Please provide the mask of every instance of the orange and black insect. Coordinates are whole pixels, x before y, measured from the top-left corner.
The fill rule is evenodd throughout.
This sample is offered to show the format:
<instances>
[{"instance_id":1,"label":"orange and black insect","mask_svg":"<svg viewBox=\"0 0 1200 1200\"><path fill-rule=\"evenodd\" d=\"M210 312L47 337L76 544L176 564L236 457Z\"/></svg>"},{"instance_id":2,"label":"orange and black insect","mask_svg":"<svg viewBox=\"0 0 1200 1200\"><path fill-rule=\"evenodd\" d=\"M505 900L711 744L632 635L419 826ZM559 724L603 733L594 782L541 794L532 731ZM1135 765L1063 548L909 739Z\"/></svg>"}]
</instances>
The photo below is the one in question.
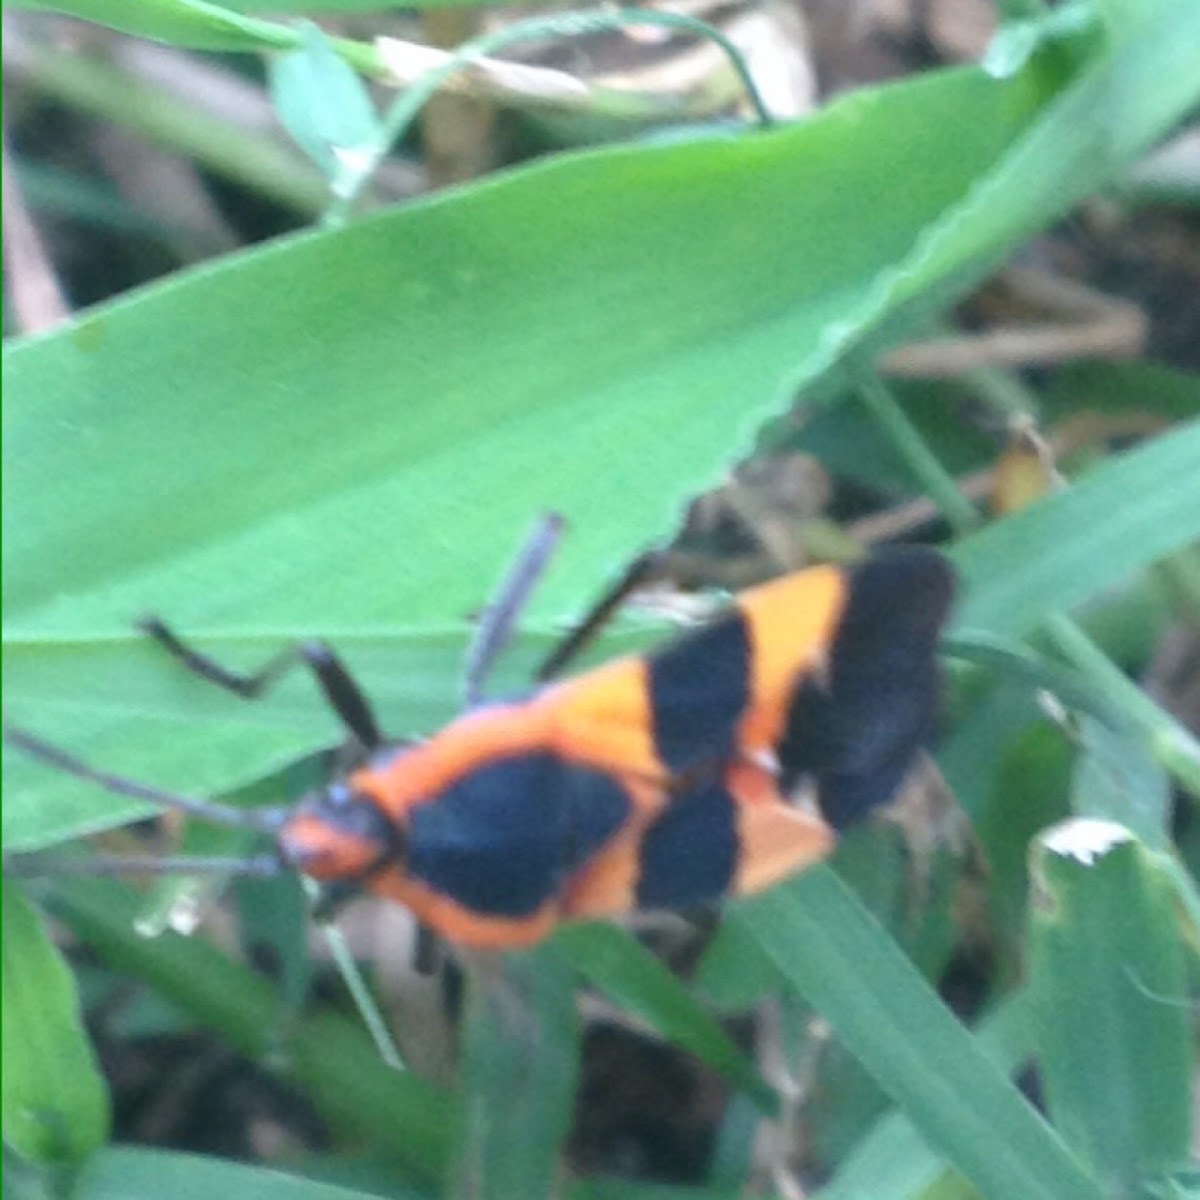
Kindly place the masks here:
<instances>
[{"instance_id":1,"label":"orange and black insect","mask_svg":"<svg viewBox=\"0 0 1200 1200\"><path fill-rule=\"evenodd\" d=\"M932 730L938 694L935 648L952 600L953 575L941 556L920 547L887 552L853 567L816 566L745 592L716 620L649 655L623 658L563 682L548 682L645 573L643 560L548 660L531 695L482 703L482 682L557 538L559 523L551 517L536 530L494 604L485 612L467 668L468 711L426 742L388 745L363 694L333 651L317 642L288 651L255 675L237 675L194 651L157 619L144 623L145 630L194 672L244 696L257 695L294 661L308 665L362 753L362 765L290 808L250 811L181 797L100 772L25 732L8 730L8 739L38 758L110 790L184 809L210 820L254 826L274 839L274 854L241 862L200 864L260 874L293 868L321 882L364 890L405 904L425 926L460 946L500 949L536 942L564 920L689 907L766 887L829 854L840 831L892 797ZM176 859L150 868L197 869L194 859Z\"/></svg>"}]
</instances>

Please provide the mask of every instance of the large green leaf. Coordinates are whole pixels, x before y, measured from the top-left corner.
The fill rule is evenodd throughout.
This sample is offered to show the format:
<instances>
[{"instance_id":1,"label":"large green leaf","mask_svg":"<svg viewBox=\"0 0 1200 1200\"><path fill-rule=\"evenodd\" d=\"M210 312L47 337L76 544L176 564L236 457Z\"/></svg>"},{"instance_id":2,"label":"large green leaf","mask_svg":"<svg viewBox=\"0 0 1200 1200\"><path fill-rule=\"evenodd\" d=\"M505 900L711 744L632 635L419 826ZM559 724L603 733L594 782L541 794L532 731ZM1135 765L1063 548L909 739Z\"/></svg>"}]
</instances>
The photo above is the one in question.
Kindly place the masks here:
<instances>
[{"instance_id":1,"label":"large green leaf","mask_svg":"<svg viewBox=\"0 0 1200 1200\"><path fill-rule=\"evenodd\" d=\"M1032 117L1040 75L1004 84L959 72L856 98L805 127L650 150L619 149L565 158L330 233L303 236L218 264L93 312L67 331L13 348L8 354L8 612L11 630L64 637L122 632L128 615L149 604L201 628L348 626L458 620L478 602L534 512L564 507L577 523L548 589L548 611L629 548L632 530L662 531L682 488L701 485L782 395L782 376L821 351L831 321L855 316L878 278ZM899 142L934 161L885 222L864 220L851 244L842 244L844 200L885 175L855 144L871 118L882 123L870 140ZM943 141L935 118L952 104L969 104L984 134ZM47 460L75 469L46 477Z\"/></svg>"},{"instance_id":2,"label":"large green leaf","mask_svg":"<svg viewBox=\"0 0 1200 1200\"><path fill-rule=\"evenodd\" d=\"M1200 95L1200 76L1184 69L1200 45L1200 9L1159 0L1142 26L1115 50L1080 41L1074 58L1051 47L1006 81L959 69L853 95L801 126L566 156L331 232L303 235L202 268L93 311L53 335L14 345L5 356L5 576L9 715L110 765L170 785L224 790L336 736L331 722L299 713L311 694L298 685L258 711L202 692L129 635L129 617L158 609L215 650L235 642L239 662L256 662L289 636L323 634L345 644L371 690L401 690L413 704L383 709L390 728L428 727L450 708L452 647L534 513L553 506L570 516L573 532L536 605L542 624L571 610L630 551L669 530L686 495L710 481L789 394L899 315L967 285L1017 240L1110 176ZM134 808L88 795L70 782L22 769L4 818L7 844L31 846L123 818ZM377 637L387 657L355 651ZM1108 93L1122 97L1117 132Z\"/></svg>"}]
</instances>

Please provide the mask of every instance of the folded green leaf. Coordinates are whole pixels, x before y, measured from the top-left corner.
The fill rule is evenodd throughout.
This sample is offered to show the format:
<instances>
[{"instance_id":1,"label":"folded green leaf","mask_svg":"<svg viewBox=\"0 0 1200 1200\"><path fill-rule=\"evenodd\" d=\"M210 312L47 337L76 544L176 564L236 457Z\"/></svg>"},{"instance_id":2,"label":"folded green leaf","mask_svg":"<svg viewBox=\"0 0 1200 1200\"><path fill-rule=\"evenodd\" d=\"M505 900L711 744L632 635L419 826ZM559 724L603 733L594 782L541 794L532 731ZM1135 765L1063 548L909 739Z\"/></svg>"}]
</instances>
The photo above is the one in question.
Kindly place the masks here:
<instances>
[{"instance_id":1,"label":"folded green leaf","mask_svg":"<svg viewBox=\"0 0 1200 1200\"><path fill-rule=\"evenodd\" d=\"M1148 1179L1186 1161L1192 1122L1192 1070L1195 1053L1182 931L1175 912L1171 885L1155 858L1125 828L1110 821L1088 818L1069 821L1043 835L1033 856L1034 892L1031 919L1031 988L1036 1001L1037 1057L1051 1117L1075 1150L1088 1161L1110 1196L1142 1195Z\"/></svg>"},{"instance_id":2,"label":"folded green leaf","mask_svg":"<svg viewBox=\"0 0 1200 1200\"><path fill-rule=\"evenodd\" d=\"M298 49L269 59L271 94L281 120L296 141L317 164L337 191L341 180L357 161L374 151L382 136L381 125L363 81L335 52L317 26L305 22L301 30L302 43Z\"/></svg>"}]
</instances>

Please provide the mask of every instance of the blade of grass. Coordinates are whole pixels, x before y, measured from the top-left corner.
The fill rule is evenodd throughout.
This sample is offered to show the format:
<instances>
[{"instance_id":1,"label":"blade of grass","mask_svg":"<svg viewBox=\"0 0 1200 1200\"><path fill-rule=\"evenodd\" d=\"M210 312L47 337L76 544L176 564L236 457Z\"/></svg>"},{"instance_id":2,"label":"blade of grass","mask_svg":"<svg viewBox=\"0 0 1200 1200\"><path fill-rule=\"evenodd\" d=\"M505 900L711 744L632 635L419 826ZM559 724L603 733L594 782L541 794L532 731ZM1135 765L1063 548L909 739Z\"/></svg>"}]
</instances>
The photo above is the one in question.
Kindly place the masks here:
<instances>
[{"instance_id":1,"label":"blade of grass","mask_svg":"<svg viewBox=\"0 0 1200 1200\"><path fill-rule=\"evenodd\" d=\"M378 1195L250 1165L194 1154L124 1146L108 1148L90 1160L71 1191L71 1200L158 1200L167 1195L173 1200L211 1200L215 1196L227 1200L378 1200ZM405 1190L389 1193L396 1200L418 1200L431 1194Z\"/></svg>"},{"instance_id":2,"label":"blade of grass","mask_svg":"<svg viewBox=\"0 0 1200 1200\"><path fill-rule=\"evenodd\" d=\"M623 1010L640 1018L664 1038L687 1050L753 1098L759 1109L770 1115L778 1109L774 1092L716 1021L677 978L627 931L608 924L591 923L565 927L556 934L554 944L575 970L612 999Z\"/></svg>"},{"instance_id":3,"label":"blade of grass","mask_svg":"<svg viewBox=\"0 0 1200 1200\"><path fill-rule=\"evenodd\" d=\"M967 585L954 620L954 630L977 628L994 633L1020 637L1056 611L1067 611L1103 589L1200 538L1200 474L1194 467L1200 459L1200 420L1184 424L1092 470L1067 487L965 538L950 552Z\"/></svg>"},{"instance_id":4,"label":"blade of grass","mask_svg":"<svg viewBox=\"0 0 1200 1200\"><path fill-rule=\"evenodd\" d=\"M1098 1200L1100 1190L1060 1139L980 1049L909 962L830 869L819 866L737 909L729 918L743 921L799 994L821 1013L846 1045L910 1119L927 1143L965 1176L989 1200Z\"/></svg>"},{"instance_id":5,"label":"blade of grass","mask_svg":"<svg viewBox=\"0 0 1200 1200\"><path fill-rule=\"evenodd\" d=\"M892 1111L881 1118L842 1164L833 1179L816 1193L811 1200L856 1200L868 1196L875 1200L899 1200L927 1194L949 1170L945 1160L931 1149L902 1111ZM1034 1044L1029 993L1022 992L1008 998L998 1010L982 1021L974 1032L980 1051L1010 1078L1030 1056Z\"/></svg>"},{"instance_id":6,"label":"blade of grass","mask_svg":"<svg viewBox=\"0 0 1200 1200\"><path fill-rule=\"evenodd\" d=\"M1200 740L1178 720L1160 706L1123 673L1087 636L1076 623L1056 615L1047 622L1047 631L1055 647L1081 671L1112 708L1118 710L1127 721L1142 733L1155 760L1163 764L1196 799L1200 801Z\"/></svg>"},{"instance_id":7,"label":"blade of grass","mask_svg":"<svg viewBox=\"0 0 1200 1200\"><path fill-rule=\"evenodd\" d=\"M547 945L532 951L506 954L468 965L468 989L462 1082L466 1115L456 1168L457 1195L499 1200L552 1195L559 1170L560 1147L570 1128L578 1070L578 1027L573 970Z\"/></svg>"},{"instance_id":8,"label":"blade of grass","mask_svg":"<svg viewBox=\"0 0 1200 1200\"><path fill-rule=\"evenodd\" d=\"M49 1164L79 1163L107 1139L109 1126L109 1096L81 1019L74 980L58 949L50 941L41 919L15 883L4 880L0 915L3 921L2 951L3 1035L3 1132L5 1144L16 1148L26 1159Z\"/></svg>"},{"instance_id":9,"label":"blade of grass","mask_svg":"<svg viewBox=\"0 0 1200 1200\"><path fill-rule=\"evenodd\" d=\"M1200 421L1184 425L959 543L951 554L966 576L966 597L957 614L952 635L975 622L987 624L989 632L1026 633L1040 615L1051 639L1099 692L1098 705L1141 730L1156 758L1195 796L1200 798L1200 741L1135 686L1062 611L1037 611L1051 589L1060 596L1059 609L1072 606L1136 570L1189 545L1200 536L1200 433ZM943 473L931 456L920 456L913 467L933 477ZM1114 512L1114 504L1121 517L1095 522L1095 511ZM896 444L901 452L912 451L906 438Z\"/></svg>"}]
</instances>

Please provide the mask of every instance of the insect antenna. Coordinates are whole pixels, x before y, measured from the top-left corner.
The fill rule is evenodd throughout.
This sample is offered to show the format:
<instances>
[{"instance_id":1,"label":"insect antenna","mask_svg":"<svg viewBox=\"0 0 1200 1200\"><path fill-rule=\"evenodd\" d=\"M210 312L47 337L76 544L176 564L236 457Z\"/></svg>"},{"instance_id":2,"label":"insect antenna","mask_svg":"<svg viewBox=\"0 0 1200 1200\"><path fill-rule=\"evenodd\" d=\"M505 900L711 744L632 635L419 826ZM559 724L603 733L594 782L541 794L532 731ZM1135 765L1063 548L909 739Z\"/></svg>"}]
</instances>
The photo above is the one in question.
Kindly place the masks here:
<instances>
[{"instance_id":1,"label":"insect antenna","mask_svg":"<svg viewBox=\"0 0 1200 1200\"><path fill-rule=\"evenodd\" d=\"M113 875L234 875L270 878L283 872L286 868L276 855L263 855L246 858L227 856L155 856L128 854L72 854L48 852L4 856L4 874L10 877L29 878L70 875L102 876Z\"/></svg>"},{"instance_id":2,"label":"insect antenna","mask_svg":"<svg viewBox=\"0 0 1200 1200\"><path fill-rule=\"evenodd\" d=\"M173 793L93 768L71 753L24 730L6 724L3 733L4 741L20 751L57 770L94 784L108 792L153 803L164 809L182 811L216 824L250 829L275 834L287 818L288 810L281 808L244 809L234 806Z\"/></svg>"},{"instance_id":3,"label":"insect antenna","mask_svg":"<svg viewBox=\"0 0 1200 1200\"><path fill-rule=\"evenodd\" d=\"M509 641L534 588L544 573L563 533L565 520L557 513L545 513L534 525L503 579L481 614L464 662L463 681L464 702L467 708L477 707L482 701L486 679L496 660Z\"/></svg>"}]
</instances>

